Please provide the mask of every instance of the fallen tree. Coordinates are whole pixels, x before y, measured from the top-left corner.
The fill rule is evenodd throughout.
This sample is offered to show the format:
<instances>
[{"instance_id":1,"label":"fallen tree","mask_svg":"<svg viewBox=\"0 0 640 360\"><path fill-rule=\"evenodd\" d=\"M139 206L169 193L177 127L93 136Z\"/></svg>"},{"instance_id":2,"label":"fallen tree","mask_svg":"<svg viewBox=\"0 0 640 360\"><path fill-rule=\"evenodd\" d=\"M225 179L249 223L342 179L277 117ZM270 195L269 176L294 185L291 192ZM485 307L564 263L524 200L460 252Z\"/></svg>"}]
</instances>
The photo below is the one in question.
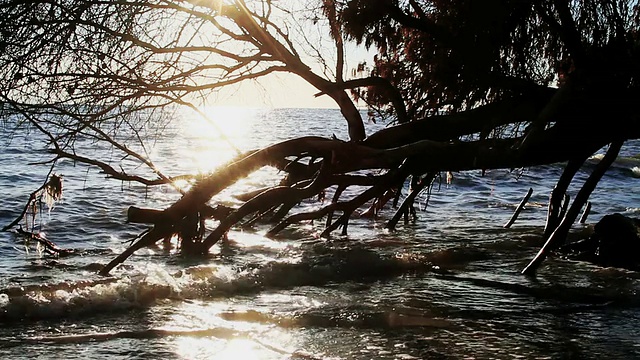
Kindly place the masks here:
<instances>
[{"instance_id":1,"label":"fallen tree","mask_svg":"<svg viewBox=\"0 0 640 360\"><path fill-rule=\"evenodd\" d=\"M348 141L315 137L297 138L239 154L235 159L193 182L180 199L166 209L129 208L128 221L151 225L131 246L100 271L106 275L138 249L177 235L182 253L191 255L206 254L230 229L246 220L271 222L270 237L292 224L305 220L327 218L323 237L341 227L345 233L353 213L370 202L373 210L390 199L399 202L398 186L409 181L413 187L386 226L394 230L400 218L412 216L415 196L430 185L439 172L529 167L554 163L567 163L551 196L545 232L546 244L523 273L533 274L548 252L562 244L579 212L626 140L640 138L640 118L635 105L640 94L639 9L635 2L490 1L481 3L459 0L445 4L433 1L319 1L317 9L303 10L324 18L337 55L333 78L322 77L304 62L296 47L301 46L282 18L294 14L269 1L202 2L198 1L93 2L76 0L68 2L9 2L0 6L4 24L17 31L3 34L1 60L5 75L0 96L11 116L19 116L48 137L53 164L62 157L100 167L110 177L149 185L175 184L175 179L192 179L187 175L168 176L121 138L122 134L136 134L151 111L174 103L196 109L189 96L278 72L288 72L299 76L336 102L348 125ZM234 209L209 204L215 195L264 166L278 167L284 175L281 184L241 196L245 203ZM103 142L150 168L157 180L117 170L106 162L75 153L73 143L84 136ZM344 46L348 39L379 49L370 73L345 81ZM395 117L396 124L365 137L362 117L346 90L379 112ZM566 211L560 211L567 189L586 160L605 146L609 149ZM335 187L331 202L312 212L296 214L294 205ZM353 198L343 199L342 194L349 186L361 186L365 189ZM218 35L214 41L202 35L207 29ZM205 219L217 219L215 228L206 228ZM378 170L377 176L363 176L361 170ZM230 41L242 43L242 48L225 48Z\"/></svg>"}]
</instances>

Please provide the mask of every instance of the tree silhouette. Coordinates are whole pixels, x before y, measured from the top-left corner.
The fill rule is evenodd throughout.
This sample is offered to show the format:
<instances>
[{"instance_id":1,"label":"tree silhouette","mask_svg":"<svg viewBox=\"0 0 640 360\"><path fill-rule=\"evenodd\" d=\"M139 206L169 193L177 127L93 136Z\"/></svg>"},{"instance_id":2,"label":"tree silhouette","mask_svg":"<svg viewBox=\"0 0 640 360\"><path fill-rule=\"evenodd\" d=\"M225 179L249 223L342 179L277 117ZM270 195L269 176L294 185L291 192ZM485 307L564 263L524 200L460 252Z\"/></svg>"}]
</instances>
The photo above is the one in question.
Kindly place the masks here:
<instances>
[{"instance_id":1,"label":"tree silhouette","mask_svg":"<svg viewBox=\"0 0 640 360\"><path fill-rule=\"evenodd\" d=\"M533 273L548 251L562 243L582 206L626 140L640 137L639 115L635 105L638 98L640 8L636 1L491 0L487 1L391 0L326 0L310 3L308 22L325 22L337 54L333 72L318 73L303 54L313 44L291 30L296 14L277 1L168 1L7 1L0 5L2 36L0 40L0 98L4 115L20 118L47 136L53 164L62 157L100 167L110 177L149 185L174 184L175 179L194 179L191 175L163 174L146 153L143 133L150 117L176 104L198 109L195 99L217 89L276 72L294 73L335 101L347 123L349 141L305 136L240 154L234 160L195 182L181 198L165 210L130 208L128 220L152 225L132 246L101 270L104 275L140 248L177 234L183 253L204 254L231 228L247 216L273 222L269 236L298 221L326 217L325 237L341 226L345 233L353 211L373 201L372 212L391 198L399 204L398 186L410 179L412 187L387 226L393 230L402 216L412 215L414 198L442 171L527 167L566 161L566 167L550 197L545 246L524 273ZM286 174L281 184L246 196L244 204L233 210L208 203L214 195L263 166L274 166ZM106 144L149 168L153 177L139 177L73 148L78 138L90 138ZM343 46L352 40L379 51L368 75L358 70L348 79ZM569 184L587 158L607 145L609 150L565 212L561 205ZM382 113L395 117L397 124L366 137L361 116L348 92ZM315 212L290 214L298 202L336 186L331 202ZM353 185L366 187L356 198L342 199L343 191ZM205 218L219 219L211 232L203 227ZM361 176L358 170L379 169L379 176ZM325 69L332 67L322 58Z\"/></svg>"}]
</instances>

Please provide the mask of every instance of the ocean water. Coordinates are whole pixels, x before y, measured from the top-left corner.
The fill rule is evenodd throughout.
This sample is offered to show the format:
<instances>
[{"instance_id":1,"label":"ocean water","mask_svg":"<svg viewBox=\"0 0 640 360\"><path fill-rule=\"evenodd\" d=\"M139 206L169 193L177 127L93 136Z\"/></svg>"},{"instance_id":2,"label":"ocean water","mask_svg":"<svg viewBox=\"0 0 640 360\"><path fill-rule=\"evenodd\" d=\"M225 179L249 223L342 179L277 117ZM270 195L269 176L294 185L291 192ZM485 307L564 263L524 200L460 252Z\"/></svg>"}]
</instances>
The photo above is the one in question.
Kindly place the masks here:
<instances>
[{"instance_id":1,"label":"ocean water","mask_svg":"<svg viewBox=\"0 0 640 360\"><path fill-rule=\"evenodd\" d=\"M146 227L126 223L126 210L130 205L162 209L180 197L171 187L150 188L108 179L96 169L63 160L55 170L65 178L64 199L36 219L37 227L59 246L79 250L74 255L56 258L48 255L13 232L0 232L0 358L131 359L488 359L538 358L623 359L640 358L640 286L639 273L553 258L547 260L534 280L519 274L541 245L548 196L562 170L562 164L528 169L454 173L450 184L444 180L419 198L418 220L388 232L383 227L394 211L386 207L376 219L352 219L347 237L336 232L330 239L319 238L324 221L306 222L290 227L274 239L265 238L266 224L230 231L228 241L215 246L207 259L188 259L162 247L141 249L108 277L97 276L96 271L122 251ZM188 113L175 113L173 121L147 151L166 174L205 173L228 160L236 153L300 135L345 136L345 125L336 109L249 109L219 108L207 110L213 124ZM8 224L20 213L30 193L42 184L49 167L30 164L49 160L43 141L33 130L17 129L10 118L0 122L0 226ZM640 144L631 141L592 195L593 207L586 224L575 224L572 236L579 237L604 215L615 212L637 217L640 210ZM213 199L224 204L238 204L231 194L273 184L280 175L273 169L263 169ZM76 147L79 155L95 155L117 167L131 165L112 149L89 141L79 141ZM502 228L530 187L534 190L529 203L511 229ZM580 185L597 161L596 155L574 180ZM311 199L300 205L298 211L322 206ZM140 134L150 137L160 129L159 121ZM386 125L367 123L368 133ZM359 189L350 189L346 196L354 196ZM579 187L573 185L569 193L574 196Z\"/></svg>"}]
</instances>

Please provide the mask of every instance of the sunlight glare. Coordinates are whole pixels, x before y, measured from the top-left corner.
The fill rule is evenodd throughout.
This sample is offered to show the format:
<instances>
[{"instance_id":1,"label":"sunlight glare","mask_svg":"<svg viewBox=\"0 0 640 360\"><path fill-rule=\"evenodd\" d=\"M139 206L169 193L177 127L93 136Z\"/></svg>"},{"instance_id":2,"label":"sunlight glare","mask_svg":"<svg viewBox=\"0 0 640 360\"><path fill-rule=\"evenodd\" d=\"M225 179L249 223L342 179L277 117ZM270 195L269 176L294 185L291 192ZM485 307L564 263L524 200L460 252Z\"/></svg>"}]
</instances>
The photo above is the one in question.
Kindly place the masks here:
<instances>
[{"instance_id":1,"label":"sunlight glare","mask_svg":"<svg viewBox=\"0 0 640 360\"><path fill-rule=\"evenodd\" d=\"M200 117L199 121L194 121L192 129L199 135L203 136L208 135L211 137L222 139L227 138L230 140L240 140L246 137L250 130L250 123L257 114L258 109L252 108L217 106L214 107L204 107L199 110L207 117L205 118ZM235 147L239 145L234 143Z\"/></svg>"},{"instance_id":2,"label":"sunlight glare","mask_svg":"<svg viewBox=\"0 0 640 360\"><path fill-rule=\"evenodd\" d=\"M209 8L214 9L218 12L222 11L223 6L233 5L235 1L231 0L192 0L191 3L195 5L203 5L208 7Z\"/></svg>"},{"instance_id":3,"label":"sunlight glare","mask_svg":"<svg viewBox=\"0 0 640 360\"><path fill-rule=\"evenodd\" d=\"M216 359L225 360L250 359L263 359L270 355L274 355L272 351L254 341L248 339L236 338L228 341L224 349L215 354Z\"/></svg>"},{"instance_id":4,"label":"sunlight glare","mask_svg":"<svg viewBox=\"0 0 640 360\"><path fill-rule=\"evenodd\" d=\"M258 109L234 107L204 107L199 109L200 114L196 113L189 115L184 128L186 134L191 140L185 151L189 158L193 160L192 170L201 173L207 173L223 163L230 160L252 145L247 143L252 125L255 121Z\"/></svg>"},{"instance_id":5,"label":"sunlight glare","mask_svg":"<svg viewBox=\"0 0 640 360\"><path fill-rule=\"evenodd\" d=\"M266 237L263 235L249 232L239 231L233 231L229 234L229 238L234 242L236 246L244 248L250 248L272 250L284 250L288 248L296 248L300 247L300 244L292 244L280 241L276 241Z\"/></svg>"},{"instance_id":6,"label":"sunlight glare","mask_svg":"<svg viewBox=\"0 0 640 360\"><path fill-rule=\"evenodd\" d=\"M174 351L181 359L228 359L232 360L243 359L281 359L283 355L289 355L290 351L283 348L291 345L293 340L289 332L279 329L271 324L265 324L258 321L228 320L224 319L219 315L223 312L229 311L229 304L223 303L204 303L196 301L177 307L176 312L162 328L183 331L192 329L194 324L213 330L210 336L176 336L174 343ZM234 309L240 311L247 311L242 307ZM268 334L266 338L261 334Z\"/></svg>"},{"instance_id":7,"label":"sunlight glare","mask_svg":"<svg viewBox=\"0 0 640 360\"><path fill-rule=\"evenodd\" d=\"M218 352L224 349L225 343L223 339L183 336L176 339L175 351L180 358L185 359L202 359L209 358Z\"/></svg>"},{"instance_id":8,"label":"sunlight glare","mask_svg":"<svg viewBox=\"0 0 640 360\"><path fill-rule=\"evenodd\" d=\"M228 340L212 338L205 338L184 336L176 339L176 354L183 359L207 359L228 360L251 359L282 359L283 355L290 355L289 351L272 346L253 339L239 337Z\"/></svg>"}]
</instances>

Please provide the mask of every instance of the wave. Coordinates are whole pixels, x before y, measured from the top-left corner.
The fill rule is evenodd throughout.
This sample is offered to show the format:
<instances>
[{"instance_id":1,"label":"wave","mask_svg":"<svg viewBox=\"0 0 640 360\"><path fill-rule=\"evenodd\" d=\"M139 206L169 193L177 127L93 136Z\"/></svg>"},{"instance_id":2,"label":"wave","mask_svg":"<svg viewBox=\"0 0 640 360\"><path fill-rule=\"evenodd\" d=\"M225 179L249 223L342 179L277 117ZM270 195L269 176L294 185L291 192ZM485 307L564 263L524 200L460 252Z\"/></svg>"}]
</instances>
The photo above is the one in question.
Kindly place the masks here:
<instances>
[{"instance_id":1,"label":"wave","mask_svg":"<svg viewBox=\"0 0 640 360\"><path fill-rule=\"evenodd\" d=\"M431 262L429 257L407 253L383 255L371 250L359 248L343 249L330 249L326 247L316 247L312 253L299 258L284 259L263 264L251 264L237 267L226 265L207 265L195 266L172 272L159 265L133 266L117 271L114 277L7 288L0 290L0 322L11 322L25 320L55 319L121 312L131 309L151 306L158 300L169 299L181 300L218 298L258 292L268 289L323 285L331 282L366 281L392 277L407 273L426 272L447 272ZM431 259L446 262L448 257L439 252Z\"/></svg>"},{"instance_id":2,"label":"wave","mask_svg":"<svg viewBox=\"0 0 640 360\"><path fill-rule=\"evenodd\" d=\"M624 172L630 172L632 177L640 177L640 159L637 154L636 156L618 156L612 165L612 168L620 170ZM596 164L604 158L604 154L601 153L590 156L588 162L594 165Z\"/></svg>"}]
</instances>

